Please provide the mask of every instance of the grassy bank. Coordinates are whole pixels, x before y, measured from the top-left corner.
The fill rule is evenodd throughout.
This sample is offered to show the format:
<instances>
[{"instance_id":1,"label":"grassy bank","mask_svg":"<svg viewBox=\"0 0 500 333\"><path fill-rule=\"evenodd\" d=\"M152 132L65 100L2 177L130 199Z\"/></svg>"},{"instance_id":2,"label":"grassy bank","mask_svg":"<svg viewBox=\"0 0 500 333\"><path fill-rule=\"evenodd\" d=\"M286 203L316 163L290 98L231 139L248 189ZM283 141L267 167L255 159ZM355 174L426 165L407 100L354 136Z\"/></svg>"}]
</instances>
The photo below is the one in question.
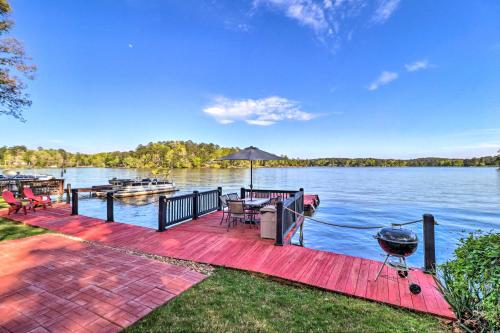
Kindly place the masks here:
<instances>
[{"instance_id":1,"label":"grassy bank","mask_svg":"<svg viewBox=\"0 0 500 333\"><path fill-rule=\"evenodd\" d=\"M33 227L21 224L4 218L0 218L0 241L4 241L33 236L49 232L48 230L41 228Z\"/></svg>"},{"instance_id":2,"label":"grassy bank","mask_svg":"<svg viewBox=\"0 0 500 333\"><path fill-rule=\"evenodd\" d=\"M408 311L344 296L311 288L286 284L263 277L239 271L218 268L215 273L206 280L159 308L124 332L292 332L439 332L448 331L446 327L435 317L413 313Z\"/></svg>"}]
</instances>

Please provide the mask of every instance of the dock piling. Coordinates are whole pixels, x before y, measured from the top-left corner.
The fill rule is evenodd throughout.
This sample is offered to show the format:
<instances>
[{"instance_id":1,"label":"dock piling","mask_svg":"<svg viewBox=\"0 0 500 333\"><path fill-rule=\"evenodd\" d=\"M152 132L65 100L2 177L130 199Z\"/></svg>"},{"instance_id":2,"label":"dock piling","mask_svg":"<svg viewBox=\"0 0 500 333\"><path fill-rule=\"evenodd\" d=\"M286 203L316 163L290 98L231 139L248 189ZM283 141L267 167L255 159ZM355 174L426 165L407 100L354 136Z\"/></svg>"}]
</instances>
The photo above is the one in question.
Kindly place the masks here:
<instances>
[{"instance_id":1,"label":"dock piling","mask_svg":"<svg viewBox=\"0 0 500 333\"><path fill-rule=\"evenodd\" d=\"M107 222L114 222L114 205L113 192L107 192L106 196L107 200Z\"/></svg>"},{"instance_id":2,"label":"dock piling","mask_svg":"<svg viewBox=\"0 0 500 333\"><path fill-rule=\"evenodd\" d=\"M66 203L69 204L71 203L71 184L69 183L67 184L66 197Z\"/></svg>"},{"instance_id":3,"label":"dock piling","mask_svg":"<svg viewBox=\"0 0 500 333\"><path fill-rule=\"evenodd\" d=\"M435 233L434 229L435 221L434 216L430 214L423 214L423 223L424 245L424 252L425 272L429 273L433 273L436 267L435 248Z\"/></svg>"},{"instance_id":4,"label":"dock piling","mask_svg":"<svg viewBox=\"0 0 500 333\"><path fill-rule=\"evenodd\" d=\"M163 195L159 197L159 204L158 223L158 231L161 232L165 231L166 227L166 196Z\"/></svg>"},{"instance_id":5,"label":"dock piling","mask_svg":"<svg viewBox=\"0 0 500 333\"><path fill-rule=\"evenodd\" d=\"M71 215L78 215L78 189L72 189L71 192L71 202L72 210Z\"/></svg>"}]
</instances>

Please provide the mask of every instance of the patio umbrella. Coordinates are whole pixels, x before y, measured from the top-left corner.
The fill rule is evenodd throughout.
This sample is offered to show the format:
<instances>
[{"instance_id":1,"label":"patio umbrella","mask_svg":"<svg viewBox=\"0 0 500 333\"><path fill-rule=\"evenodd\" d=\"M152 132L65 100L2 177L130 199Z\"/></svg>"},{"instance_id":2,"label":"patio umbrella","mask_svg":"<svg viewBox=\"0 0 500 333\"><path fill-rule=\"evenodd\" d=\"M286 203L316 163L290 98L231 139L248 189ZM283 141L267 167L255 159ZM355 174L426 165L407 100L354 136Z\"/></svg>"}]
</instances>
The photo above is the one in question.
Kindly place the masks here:
<instances>
[{"instance_id":1,"label":"patio umbrella","mask_svg":"<svg viewBox=\"0 0 500 333\"><path fill-rule=\"evenodd\" d=\"M279 156L263 151L255 147L251 146L234 153L224 156L217 160L250 160L251 169L251 182L250 186L251 192L251 199L253 196L253 161L257 161L259 160L263 161L268 160L282 160L283 158Z\"/></svg>"}]
</instances>

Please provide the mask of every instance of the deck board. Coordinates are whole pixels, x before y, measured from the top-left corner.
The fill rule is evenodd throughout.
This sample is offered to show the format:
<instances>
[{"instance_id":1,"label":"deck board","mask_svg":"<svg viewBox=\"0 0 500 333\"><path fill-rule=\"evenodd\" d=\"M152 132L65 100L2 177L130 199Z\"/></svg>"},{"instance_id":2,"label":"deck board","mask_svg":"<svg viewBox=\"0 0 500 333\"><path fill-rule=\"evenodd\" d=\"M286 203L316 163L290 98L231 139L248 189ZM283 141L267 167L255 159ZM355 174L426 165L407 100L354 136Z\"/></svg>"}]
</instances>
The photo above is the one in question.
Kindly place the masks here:
<instances>
[{"instance_id":1,"label":"deck board","mask_svg":"<svg viewBox=\"0 0 500 333\"><path fill-rule=\"evenodd\" d=\"M418 268L411 271L412 280L420 282L423 292L419 295L412 295L408 289L408 279L400 278L394 270L385 267L380 278L375 282L375 277L382 262L295 246L275 246L273 241L261 239L258 230L242 223L228 231L226 223L220 224L221 213L216 212L205 215L196 220L187 222L173 227L162 233L147 228L115 222L108 223L99 219L82 216L71 216L69 206L59 205L52 209L42 210L26 215L18 214L8 217L27 224L42 227L103 244L120 247L142 252L261 273L357 297L389 304L421 312L429 313L451 319L455 317L449 306L437 288L432 276L425 274Z\"/></svg>"},{"instance_id":2,"label":"deck board","mask_svg":"<svg viewBox=\"0 0 500 333\"><path fill-rule=\"evenodd\" d=\"M351 256L347 256L346 258L339 274L339 278L336 283L335 287L332 289L340 292L345 293L346 287L346 286L354 259L355 258Z\"/></svg>"},{"instance_id":3,"label":"deck board","mask_svg":"<svg viewBox=\"0 0 500 333\"><path fill-rule=\"evenodd\" d=\"M361 258L355 257L351 266L351 269L349 273L348 272L348 277L346 281L346 285L344 291L344 293L352 295L354 295L356 290L356 283L358 279L362 260Z\"/></svg>"}]
</instances>

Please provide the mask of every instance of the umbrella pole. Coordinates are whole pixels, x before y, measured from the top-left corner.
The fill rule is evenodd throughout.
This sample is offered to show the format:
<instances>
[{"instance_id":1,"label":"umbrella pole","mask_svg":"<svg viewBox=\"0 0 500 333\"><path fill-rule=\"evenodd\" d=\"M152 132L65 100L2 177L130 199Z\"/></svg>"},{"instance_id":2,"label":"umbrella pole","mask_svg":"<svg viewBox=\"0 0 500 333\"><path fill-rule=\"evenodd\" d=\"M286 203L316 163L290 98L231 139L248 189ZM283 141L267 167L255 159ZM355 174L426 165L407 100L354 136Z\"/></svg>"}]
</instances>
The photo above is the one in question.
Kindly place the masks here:
<instances>
[{"instance_id":1,"label":"umbrella pole","mask_svg":"<svg viewBox=\"0 0 500 333\"><path fill-rule=\"evenodd\" d=\"M250 163L251 162L251 179L250 190L251 188L250 195L250 200L254 199L253 198L253 162L251 159Z\"/></svg>"}]
</instances>

